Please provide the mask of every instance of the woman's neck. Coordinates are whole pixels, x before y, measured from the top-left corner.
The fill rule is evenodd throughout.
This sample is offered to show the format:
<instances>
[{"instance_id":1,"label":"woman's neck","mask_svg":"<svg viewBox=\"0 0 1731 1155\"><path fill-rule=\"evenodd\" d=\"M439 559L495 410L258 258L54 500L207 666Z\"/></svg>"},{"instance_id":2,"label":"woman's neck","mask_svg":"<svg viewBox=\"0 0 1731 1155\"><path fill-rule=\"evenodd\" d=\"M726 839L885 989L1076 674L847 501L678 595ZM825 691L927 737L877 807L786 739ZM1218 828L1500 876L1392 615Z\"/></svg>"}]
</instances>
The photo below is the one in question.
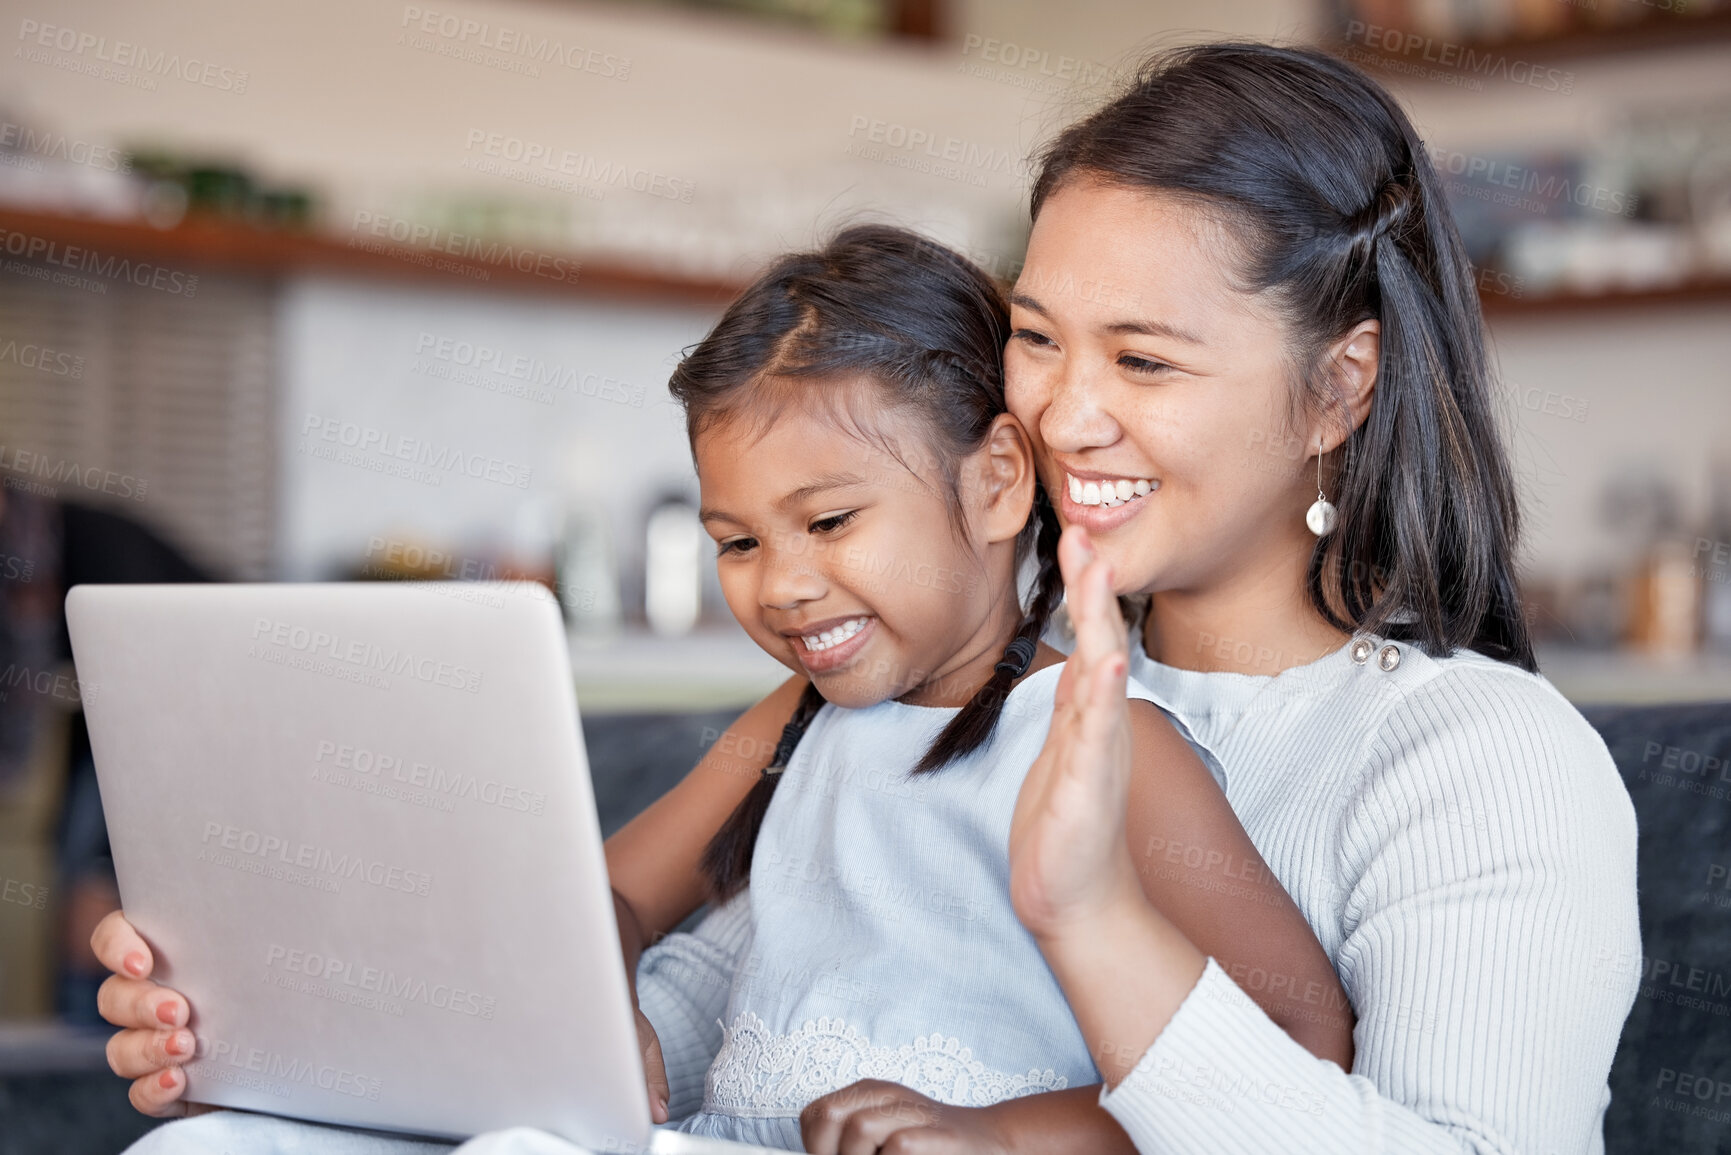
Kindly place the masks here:
<instances>
[{"instance_id":1,"label":"woman's neck","mask_svg":"<svg viewBox=\"0 0 1731 1155\"><path fill-rule=\"evenodd\" d=\"M1165 665L1202 672L1228 672L1266 676L1311 663L1344 645L1351 636L1331 626L1311 603L1303 583L1307 557L1279 568L1282 572L1240 570L1237 579L1203 590L1163 591L1153 594L1143 629L1143 644L1150 658Z\"/></svg>"}]
</instances>

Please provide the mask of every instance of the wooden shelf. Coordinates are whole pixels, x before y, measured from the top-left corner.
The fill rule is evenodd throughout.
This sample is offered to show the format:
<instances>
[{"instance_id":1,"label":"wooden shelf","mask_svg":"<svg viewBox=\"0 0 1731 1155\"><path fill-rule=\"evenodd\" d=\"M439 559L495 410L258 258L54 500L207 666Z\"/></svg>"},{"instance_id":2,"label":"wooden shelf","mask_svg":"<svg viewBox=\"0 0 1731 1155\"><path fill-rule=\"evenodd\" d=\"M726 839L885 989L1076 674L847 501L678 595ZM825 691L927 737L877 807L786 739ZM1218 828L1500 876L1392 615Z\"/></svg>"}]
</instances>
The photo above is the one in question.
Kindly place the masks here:
<instances>
[{"instance_id":1,"label":"wooden shelf","mask_svg":"<svg viewBox=\"0 0 1731 1155\"><path fill-rule=\"evenodd\" d=\"M1671 288L1647 290L1614 289L1599 293L1567 292L1517 298L1498 294L1481 294L1481 305L1487 318L1570 314L1664 306L1731 306L1731 277L1690 281Z\"/></svg>"},{"instance_id":2,"label":"wooden shelf","mask_svg":"<svg viewBox=\"0 0 1731 1155\"><path fill-rule=\"evenodd\" d=\"M38 213L0 207L0 229L61 245L85 247L102 257L148 260L191 273L206 268L270 275L333 273L483 291L495 289L536 294L722 306L744 286L731 280L683 276L615 263L593 262L576 253L549 250L530 244L498 245L493 257L452 255L429 248L416 248L358 232L352 239L311 231L263 228L219 218L191 216L175 227L161 230L144 223ZM483 255L489 242L478 243Z\"/></svg>"},{"instance_id":3,"label":"wooden shelf","mask_svg":"<svg viewBox=\"0 0 1731 1155\"><path fill-rule=\"evenodd\" d=\"M277 276L330 273L484 291L490 289L565 296L723 306L744 288L743 282L675 276L614 264L584 262L574 279L560 280L525 272L508 263L466 259L367 238L366 249L324 234L259 228L217 219L192 218L166 231L137 223L0 209L0 229L92 251L99 256L153 261L188 273L208 268ZM1528 316L1651 306L1731 305L1731 277L1695 281L1664 290L1558 294L1518 297L1489 293L1480 298L1486 317ZM545 253L546 258L578 262L578 255Z\"/></svg>"},{"instance_id":4,"label":"wooden shelf","mask_svg":"<svg viewBox=\"0 0 1731 1155\"><path fill-rule=\"evenodd\" d=\"M1731 38L1731 7L1698 15L1678 14L1655 9L1643 17L1623 24L1603 26L1580 23L1557 32L1538 34L1518 34L1501 39L1453 38L1443 34L1416 33L1437 46L1447 45L1456 57L1470 52L1478 56L1494 54L1551 60L1641 51ZM1337 52L1351 48L1353 57L1374 67L1379 61L1394 65L1427 63L1420 55L1391 52L1346 38L1344 29L1339 29L1331 48ZM1456 69L1431 61L1440 71L1451 72Z\"/></svg>"}]
</instances>

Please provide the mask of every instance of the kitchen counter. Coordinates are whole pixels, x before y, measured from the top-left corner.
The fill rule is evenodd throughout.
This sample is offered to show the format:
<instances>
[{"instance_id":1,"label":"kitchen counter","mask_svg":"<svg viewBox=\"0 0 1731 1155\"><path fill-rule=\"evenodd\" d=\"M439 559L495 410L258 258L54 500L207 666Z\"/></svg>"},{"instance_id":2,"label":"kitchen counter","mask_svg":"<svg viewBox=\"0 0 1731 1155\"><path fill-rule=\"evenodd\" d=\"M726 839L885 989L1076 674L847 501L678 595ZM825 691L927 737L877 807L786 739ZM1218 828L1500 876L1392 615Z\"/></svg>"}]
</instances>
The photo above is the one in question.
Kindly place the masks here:
<instances>
[{"instance_id":1,"label":"kitchen counter","mask_svg":"<svg viewBox=\"0 0 1731 1155\"><path fill-rule=\"evenodd\" d=\"M580 708L586 712L698 711L736 708L741 710L760 699L789 676L789 671L758 648L740 628L732 625L704 628L682 637L668 638L644 631L629 631L604 640L572 635L571 659Z\"/></svg>"}]
</instances>

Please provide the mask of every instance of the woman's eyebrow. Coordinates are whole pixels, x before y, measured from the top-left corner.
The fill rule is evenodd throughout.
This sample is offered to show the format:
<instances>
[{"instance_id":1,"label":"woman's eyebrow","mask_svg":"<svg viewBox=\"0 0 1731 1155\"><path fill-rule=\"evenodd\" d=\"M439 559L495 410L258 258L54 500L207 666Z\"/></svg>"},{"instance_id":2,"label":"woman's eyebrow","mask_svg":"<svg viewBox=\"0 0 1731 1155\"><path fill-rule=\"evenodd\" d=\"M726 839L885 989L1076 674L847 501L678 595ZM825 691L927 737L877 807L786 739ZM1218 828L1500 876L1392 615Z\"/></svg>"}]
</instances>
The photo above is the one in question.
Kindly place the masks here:
<instances>
[{"instance_id":1,"label":"woman's eyebrow","mask_svg":"<svg viewBox=\"0 0 1731 1155\"><path fill-rule=\"evenodd\" d=\"M1158 321L1142 320L1123 320L1106 324L1101 328L1105 333L1116 335L1133 335L1161 337L1192 345L1204 345L1203 340L1187 330Z\"/></svg>"},{"instance_id":2,"label":"woman's eyebrow","mask_svg":"<svg viewBox=\"0 0 1731 1155\"><path fill-rule=\"evenodd\" d=\"M1191 345L1201 345L1206 343L1200 337L1185 329L1162 322L1142 319L1127 319L1108 323L1100 327L1101 332L1114 335L1134 335L1163 337ZM1010 303L1033 311L1048 319L1052 319L1051 313L1036 299L1024 293L1015 292L1010 295Z\"/></svg>"}]
</instances>

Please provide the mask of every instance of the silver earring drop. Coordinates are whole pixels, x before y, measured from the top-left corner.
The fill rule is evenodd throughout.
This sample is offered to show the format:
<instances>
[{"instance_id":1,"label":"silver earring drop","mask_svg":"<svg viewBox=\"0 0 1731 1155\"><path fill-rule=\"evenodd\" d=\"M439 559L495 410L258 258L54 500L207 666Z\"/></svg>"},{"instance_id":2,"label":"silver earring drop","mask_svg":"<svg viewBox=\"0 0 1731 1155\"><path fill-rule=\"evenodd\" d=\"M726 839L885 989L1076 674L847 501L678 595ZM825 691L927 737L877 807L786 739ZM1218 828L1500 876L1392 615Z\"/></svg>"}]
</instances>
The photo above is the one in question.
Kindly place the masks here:
<instances>
[{"instance_id":1,"label":"silver earring drop","mask_svg":"<svg viewBox=\"0 0 1731 1155\"><path fill-rule=\"evenodd\" d=\"M1305 516L1306 523L1311 532L1319 538L1328 534L1335 528L1338 518L1338 512L1335 506L1327 500L1321 485L1322 451L1320 444L1317 459L1318 483L1318 492L1316 501L1309 507Z\"/></svg>"}]
</instances>

